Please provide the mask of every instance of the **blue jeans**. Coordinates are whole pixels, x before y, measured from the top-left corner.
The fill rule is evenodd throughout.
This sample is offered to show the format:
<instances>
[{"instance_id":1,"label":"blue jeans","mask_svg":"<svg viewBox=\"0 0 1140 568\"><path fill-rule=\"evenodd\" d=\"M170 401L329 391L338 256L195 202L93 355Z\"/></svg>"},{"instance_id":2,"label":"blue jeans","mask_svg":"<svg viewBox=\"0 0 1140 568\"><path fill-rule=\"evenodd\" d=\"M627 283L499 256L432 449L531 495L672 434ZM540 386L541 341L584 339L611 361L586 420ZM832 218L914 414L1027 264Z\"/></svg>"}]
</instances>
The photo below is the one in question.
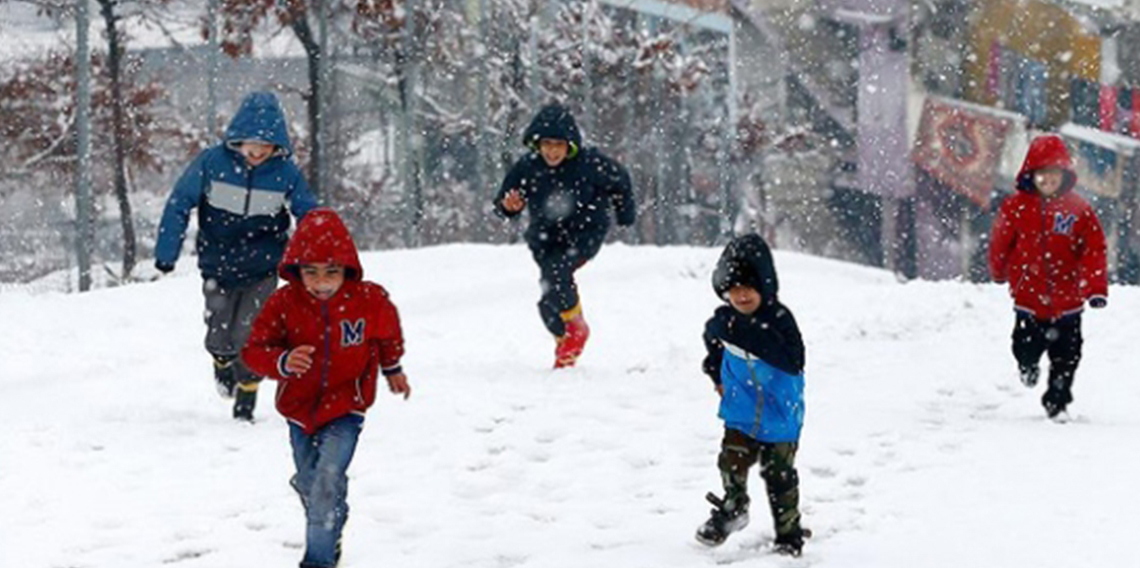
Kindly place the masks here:
<instances>
[{"instance_id":1,"label":"blue jeans","mask_svg":"<svg viewBox=\"0 0 1140 568\"><path fill-rule=\"evenodd\" d=\"M297 425L290 423L290 435L296 471L290 483L300 496L306 515L306 550L301 566L317 568L333 567L336 563L336 546L348 514L347 495L347 469L352 459L363 424L363 416L350 414L328 423L312 435L308 435Z\"/></svg>"}]
</instances>

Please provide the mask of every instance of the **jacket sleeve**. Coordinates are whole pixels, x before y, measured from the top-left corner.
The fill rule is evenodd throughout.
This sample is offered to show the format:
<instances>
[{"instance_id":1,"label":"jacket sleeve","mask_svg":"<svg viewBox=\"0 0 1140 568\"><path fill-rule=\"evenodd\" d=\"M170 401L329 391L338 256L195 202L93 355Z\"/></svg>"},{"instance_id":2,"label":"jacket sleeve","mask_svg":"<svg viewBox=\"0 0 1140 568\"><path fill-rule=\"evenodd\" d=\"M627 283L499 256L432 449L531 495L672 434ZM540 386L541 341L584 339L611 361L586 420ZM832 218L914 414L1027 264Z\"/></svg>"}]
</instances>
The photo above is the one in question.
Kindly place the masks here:
<instances>
[{"instance_id":1,"label":"jacket sleeve","mask_svg":"<svg viewBox=\"0 0 1140 568\"><path fill-rule=\"evenodd\" d=\"M717 385L721 385L721 380L720 374L722 365L724 346L715 331L717 325L715 316L706 323L703 338L707 354L702 363L702 369L711 379Z\"/></svg>"},{"instance_id":2,"label":"jacket sleeve","mask_svg":"<svg viewBox=\"0 0 1140 568\"><path fill-rule=\"evenodd\" d=\"M290 210L294 218L299 221L306 213L318 206L318 202L311 192L304 176L298 167L294 166L295 176L295 180L287 194L286 197L290 205Z\"/></svg>"},{"instance_id":3,"label":"jacket sleeve","mask_svg":"<svg viewBox=\"0 0 1140 568\"><path fill-rule=\"evenodd\" d=\"M521 210L517 212L510 212L503 208L502 202L507 193L514 189L518 189L522 194L524 198L529 198L530 189L527 185L526 180L526 174L529 168L527 163L530 156L525 156L516 161L515 163L506 175L498 191L493 200L493 209L498 216L505 218L512 218L521 214Z\"/></svg>"},{"instance_id":4,"label":"jacket sleeve","mask_svg":"<svg viewBox=\"0 0 1140 568\"><path fill-rule=\"evenodd\" d=\"M1081 241L1080 272L1081 293L1085 300L1097 297L1107 298L1108 292L1107 272L1105 235L1093 208L1089 207L1084 212L1084 219L1080 237Z\"/></svg>"},{"instance_id":5,"label":"jacket sleeve","mask_svg":"<svg viewBox=\"0 0 1140 568\"><path fill-rule=\"evenodd\" d=\"M1011 218L1011 201L1007 200L1000 208L993 224L989 246L989 266L991 277L996 283L1003 283L1008 280L1009 260L1010 254L1016 243L1016 235Z\"/></svg>"},{"instance_id":6,"label":"jacket sleeve","mask_svg":"<svg viewBox=\"0 0 1140 568\"><path fill-rule=\"evenodd\" d=\"M776 359L771 363L778 368L791 374L802 374L806 361L805 348L799 328L790 310L782 305L778 307L772 330L772 338L777 348L773 350Z\"/></svg>"},{"instance_id":7,"label":"jacket sleeve","mask_svg":"<svg viewBox=\"0 0 1140 568\"><path fill-rule=\"evenodd\" d=\"M165 205L158 231L155 247L155 259L157 263L173 266L179 258L190 214L201 200L207 179L205 164L207 159L208 151L200 153L187 167L176 183L172 192Z\"/></svg>"},{"instance_id":8,"label":"jacket sleeve","mask_svg":"<svg viewBox=\"0 0 1140 568\"><path fill-rule=\"evenodd\" d=\"M383 300L380 307L380 331L374 339L381 372L386 376L398 374L403 372L400 361L404 353L404 343L398 311L395 306L388 298L387 292L383 291Z\"/></svg>"},{"instance_id":9,"label":"jacket sleeve","mask_svg":"<svg viewBox=\"0 0 1140 568\"><path fill-rule=\"evenodd\" d=\"M241 353L242 359L248 369L257 375L279 380L290 378L284 368L284 359L290 349L288 343L283 298L284 288L272 294L254 321L249 337Z\"/></svg>"},{"instance_id":10,"label":"jacket sleeve","mask_svg":"<svg viewBox=\"0 0 1140 568\"><path fill-rule=\"evenodd\" d=\"M615 210L617 223L622 226L632 225L636 220L636 204L633 194L631 177L627 169L614 160L598 153L599 165L598 170L602 178L602 182L606 189Z\"/></svg>"}]
</instances>

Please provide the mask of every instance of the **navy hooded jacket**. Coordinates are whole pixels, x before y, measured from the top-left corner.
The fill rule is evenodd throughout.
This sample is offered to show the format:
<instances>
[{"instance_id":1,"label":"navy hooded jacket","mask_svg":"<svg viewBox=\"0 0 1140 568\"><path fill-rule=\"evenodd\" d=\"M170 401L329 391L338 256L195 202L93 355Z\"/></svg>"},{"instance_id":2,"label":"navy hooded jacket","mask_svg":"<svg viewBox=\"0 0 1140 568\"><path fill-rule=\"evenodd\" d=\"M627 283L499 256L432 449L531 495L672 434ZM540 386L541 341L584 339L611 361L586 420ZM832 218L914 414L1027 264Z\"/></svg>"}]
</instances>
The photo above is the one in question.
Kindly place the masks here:
<instances>
[{"instance_id":1,"label":"navy hooded jacket","mask_svg":"<svg viewBox=\"0 0 1140 568\"><path fill-rule=\"evenodd\" d=\"M518 189L526 201L530 219L525 237L532 250L575 246L590 240L602 241L609 227L611 205L616 211L618 225L632 225L636 219L636 210L629 173L625 168L593 147L583 149L580 132L569 110L556 103L541 109L526 130L522 142L532 151L517 161L506 176L494 201L495 211L507 218L519 215L502 209L502 200L511 189ZM538 150L541 139L566 140L570 146L568 156L556 167L548 166Z\"/></svg>"},{"instance_id":2,"label":"navy hooded jacket","mask_svg":"<svg viewBox=\"0 0 1140 568\"><path fill-rule=\"evenodd\" d=\"M199 268L204 279L214 279L222 287L238 286L273 275L287 243L290 224L289 212L298 219L317 205L301 172L292 159L292 146L288 136L284 113L276 96L267 92L254 92L245 98L226 131L224 142L204 151L189 165L176 184L166 204L159 229L155 250L156 266L173 267L179 257L191 210L198 208L198 231L196 244ZM237 149L244 140L272 143L277 147L274 155L257 167L250 167Z\"/></svg>"},{"instance_id":3,"label":"navy hooded jacket","mask_svg":"<svg viewBox=\"0 0 1140 568\"><path fill-rule=\"evenodd\" d=\"M722 299L733 286L744 285L757 289L761 296L761 306L751 315L742 314L730 305L719 307L706 325L704 340L708 354L702 368L723 391L719 414L726 425L762 442L790 442L798 440L804 417L804 379L805 349L799 329L790 311L777 300L778 282L769 246L758 235L750 234L732 240L721 255L713 276L713 289Z\"/></svg>"}]
</instances>

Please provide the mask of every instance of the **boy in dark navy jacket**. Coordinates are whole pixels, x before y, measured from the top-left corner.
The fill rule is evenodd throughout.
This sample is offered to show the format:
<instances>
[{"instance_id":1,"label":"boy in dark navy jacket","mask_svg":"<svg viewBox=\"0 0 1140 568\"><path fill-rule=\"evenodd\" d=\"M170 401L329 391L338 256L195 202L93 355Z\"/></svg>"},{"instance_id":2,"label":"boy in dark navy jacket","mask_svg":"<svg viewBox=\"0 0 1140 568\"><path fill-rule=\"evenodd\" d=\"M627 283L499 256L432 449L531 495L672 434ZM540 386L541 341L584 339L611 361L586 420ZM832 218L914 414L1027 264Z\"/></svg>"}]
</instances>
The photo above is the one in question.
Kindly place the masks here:
<instances>
[{"instance_id":1,"label":"boy in dark navy jacket","mask_svg":"<svg viewBox=\"0 0 1140 568\"><path fill-rule=\"evenodd\" d=\"M156 268L170 273L178 259L192 209L198 209L198 231L196 244L206 306L205 317L208 328L204 346L213 357L217 387L222 396L235 398L233 416L240 420L252 420L259 379L237 359L257 312L277 286L275 271L287 243L291 215L298 220L317 204L294 161L284 113L275 94L257 91L247 96L227 129L224 142L201 152L182 174L166 204L155 245Z\"/></svg>"},{"instance_id":2,"label":"boy in dark navy jacket","mask_svg":"<svg viewBox=\"0 0 1140 568\"><path fill-rule=\"evenodd\" d=\"M610 225L610 208L615 209L618 225L626 226L635 223L636 211L629 174L624 167L594 148L582 148L581 135L570 111L557 103L543 107L524 133L524 144L532 151L518 160L506 176L493 202L496 212L507 218L517 217L525 208L530 216L525 238L541 274L542 295L538 305L543 323L556 339L555 368L573 366L583 349L590 332L583 316L574 273L599 252Z\"/></svg>"},{"instance_id":3,"label":"boy in dark navy jacket","mask_svg":"<svg viewBox=\"0 0 1140 568\"><path fill-rule=\"evenodd\" d=\"M697 530L697 540L714 547L747 525L750 499L746 488L749 468L759 461L775 526L775 550L798 557L809 532L800 526L798 476L794 463L804 416L804 379L805 349L793 314L777 300L778 283L770 249L760 236L751 233L733 240L723 251L713 276L714 291L731 305L719 307L706 325L704 339L708 353L703 366L721 396L719 415L726 423L718 463L725 492L723 499L709 492L707 499L715 506L708 521Z\"/></svg>"}]
</instances>

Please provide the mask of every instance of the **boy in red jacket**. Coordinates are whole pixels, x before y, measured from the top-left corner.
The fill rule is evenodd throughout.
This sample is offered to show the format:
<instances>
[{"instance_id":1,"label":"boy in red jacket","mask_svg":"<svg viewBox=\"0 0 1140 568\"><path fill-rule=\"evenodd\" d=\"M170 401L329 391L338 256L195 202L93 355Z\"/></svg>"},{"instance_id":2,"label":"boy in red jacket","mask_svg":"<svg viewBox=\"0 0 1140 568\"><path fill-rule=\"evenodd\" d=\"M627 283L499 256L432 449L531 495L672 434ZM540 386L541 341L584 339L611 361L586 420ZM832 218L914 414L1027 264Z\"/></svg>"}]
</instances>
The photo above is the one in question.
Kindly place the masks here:
<instances>
[{"instance_id":1,"label":"boy in red jacket","mask_svg":"<svg viewBox=\"0 0 1140 568\"><path fill-rule=\"evenodd\" d=\"M289 283L271 295L255 321L249 339L242 352L243 361L254 373L278 381L276 407L289 423L296 473L290 482L300 496L307 516L306 549L300 568L328 568L336 565L340 556L340 537L348 513L346 470L351 462L365 413L375 400L378 370L383 372L391 392L409 397L411 390L399 363L404 348L398 314L383 287L364 280L355 245L345 225L331 209L315 209L304 217L288 244L277 273Z\"/></svg>"},{"instance_id":2,"label":"boy in red jacket","mask_svg":"<svg viewBox=\"0 0 1140 568\"><path fill-rule=\"evenodd\" d=\"M1043 135L1033 140L1017 179L1017 192L1003 203L993 225L989 256L991 275L996 282L1009 282L1011 295L1015 301L1016 322L1012 338L1014 355L1018 363L1022 382L1029 387L1035 386L1040 373L1038 363L1044 351L1049 353L1050 367L1048 388L1042 399L1047 415L1055 419L1066 419L1066 408L1072 401L1071 387L1081 356L1081 313L1086 300L1092 308L1103 308L1107 303L1106 251L1104 233L1092 207L1073 190L1076 180L1069 154L1062 139L1055 135Z\"/></svg>"}]
</instances>

